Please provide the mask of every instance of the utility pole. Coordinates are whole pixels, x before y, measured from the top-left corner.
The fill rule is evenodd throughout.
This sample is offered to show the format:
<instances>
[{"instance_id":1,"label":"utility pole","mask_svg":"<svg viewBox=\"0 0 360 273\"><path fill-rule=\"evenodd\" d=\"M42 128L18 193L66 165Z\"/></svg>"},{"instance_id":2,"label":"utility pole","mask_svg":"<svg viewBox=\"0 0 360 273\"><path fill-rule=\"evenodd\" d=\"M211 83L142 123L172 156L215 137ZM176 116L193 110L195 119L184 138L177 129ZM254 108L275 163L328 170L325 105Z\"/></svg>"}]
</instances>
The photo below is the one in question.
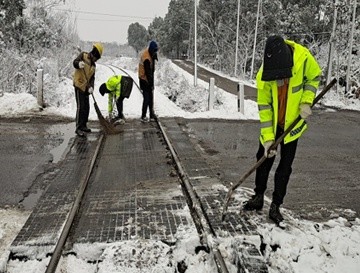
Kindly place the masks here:
<instances>
[{"instance_id":1,"label":"utility pole","mask_svg":"<svg viewBox=\"0 0 360 273\"><path fill-rule=\"evenodd\" d=\"M238 57L238 50L239 34L239 26L240 10L240 0L238 0L237 17L237 24L236 37L236 41L235 58L235 62L234 75L236 78L237 74Z\"/></svg>"},{"instance_id":2,"label":"utility pole","mask_svg":"<svg viewBox=\"0 0 360 273\"><path fill-rule=\"evenodd\" d=\"M252 61L251 68L250 77L250 81L253 77L254 61L255 55L256 43L257 35L258 23L260 10L261 0L258 0L258 4L256 20L255 33L253 49Z\"/></svg>"},{"instance_id":3,"label":"utility pole","mask_svg":"<svg viewBox=\"0 0 360 273\"><path fill-rule=\"evenodd\" d=\"M347 67L346 80L346 90L344 91L348 92L349 90L350 82L349 84L350 79L351 63L352 52L353 38L354 31L356 18L356 14L357 0L354 0L354 5L352 19L352 26L350 36L349 51Z\"/></svg>"},{"instance_id":4,"label":"utility pole","mask_svg":"<svg viewBox=\"0 0 360 273\"><path fill-rule=\"evenodd\" d=\"M187 52L188 59L191 56L193 56L192 45L191 41L192 37L192 30L193 26L192 24L188 24L190 25L189 28L189 40Z\"/></svg>"},{"instance_id":5,"label":"utility pole","mask_svg":"<svg viewBox=\"0 0 360 273\"><path fill-rule=\"evenodd\" d=\"M331 80L332 74L332 65L334 52L335 42L336 23L337 19L337 8L338 0L334 0L334 7L333 24L332 31L330 39L328 63L327 78L327 82L328 84Z\"/></svg>"},{"instance_id":6,"label":"utility pole","mask_svg":"<svg viewBox=\"0 0 360 273\"><path fill-rule=\"evenodd\" d=\"M194 85L196 88L197 84L197 0L194 0L195 5L194 10Z\"/></svg>"}]
</instances>

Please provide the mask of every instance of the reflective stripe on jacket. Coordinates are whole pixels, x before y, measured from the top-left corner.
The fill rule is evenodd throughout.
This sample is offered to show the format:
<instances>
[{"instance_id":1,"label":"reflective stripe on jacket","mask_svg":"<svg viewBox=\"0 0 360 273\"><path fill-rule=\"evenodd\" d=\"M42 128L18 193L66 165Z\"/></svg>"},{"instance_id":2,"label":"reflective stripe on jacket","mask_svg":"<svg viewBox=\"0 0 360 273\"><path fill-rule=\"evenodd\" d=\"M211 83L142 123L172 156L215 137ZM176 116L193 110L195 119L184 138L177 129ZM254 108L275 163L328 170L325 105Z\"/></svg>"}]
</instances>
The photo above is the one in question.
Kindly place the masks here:
<instances>
[{"instance_id":1,"label":"reflective stripe on jacket","mask_svg":"<svg viewBox=\"0 0 360 273\"><path fill-rule=\"evenodd\" d=\"M75 69L75 71L73 75L73 85L78 88L84 92L88 90L86 89L90 87L94 87L94 79L95 71L96 67L95 64L91 64L91 62L89 58L88 57L88 53L84 52L83 52L74 60L78 63L80 61L86 62L85 63L85 67L81 69Z\"/></svg>"},{"instance_id":2,"label":"reflective stripe on jacket","mask_svg":"<svg viewBox=\"0 0 360 273\"><path fill-rule=\"evenodd\" d=\"M293 48L293 61L292 76L289 80L288 94L287 99L284 129L285 131L300 114L299 105L305 103L312 105L314 99L320 82L321 69L319 65L308 49L292 41L286 40L284 41ZM278 118L278 92L277 81L261 81L262 76L263 66L261 66L256 76L257 90L257 100L259 111L259 115L261 126L260 140L262 144L267 141L275 140ZM307 128L306 122L302 119L284 139L285 144L299 138Z\"/></svg>"},{"instance_id":3,"label":"reflective stripe on jacket","mask_svg":"<svg viewBox=\"0 0 360 273\"><path fill-rule=\"evenodd\" d=\"M106 88L111 92L109 93L108 94L108 111L109 113L113 111L113 103L120 97L121 93L121 83L122 75L116 75L111 77L110 77L106 83Z\"/></svg>"}]
</instances>

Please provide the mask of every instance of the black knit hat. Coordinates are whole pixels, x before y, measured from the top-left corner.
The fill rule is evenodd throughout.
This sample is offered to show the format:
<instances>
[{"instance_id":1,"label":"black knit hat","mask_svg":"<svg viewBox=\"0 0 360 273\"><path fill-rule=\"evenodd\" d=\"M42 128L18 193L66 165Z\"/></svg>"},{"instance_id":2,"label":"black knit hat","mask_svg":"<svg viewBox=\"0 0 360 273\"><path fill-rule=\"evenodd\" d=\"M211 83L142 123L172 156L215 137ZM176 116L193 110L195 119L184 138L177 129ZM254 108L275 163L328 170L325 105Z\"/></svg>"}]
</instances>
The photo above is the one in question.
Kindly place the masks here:
<instances>
[{"instance_id":1,"label":"black knit hat","mask_svg":"<svg viewBox=\"0 0 360 273\"><path fill-rule=\"evenodd\" d=\"M97 48L95 46L91 49L93 50L90 52L95 58L100 59L101 57L101 56Z\"/></svg>"},{"instance_id":2,"label":"black knit hat","mask_svg":"<svg viewBox=\"0 0 360 273\"><path fill-rule=\"evenodd\" d=\"M262 81L269 81L288 78L292 77L292 71L293 61L292 50L290 46L286 44L283 38L279 36L270 36L266 42L264 54L263 66Z\"/></svg>"},{"instance_id":3,"label":"black knit hat","mask_svg":"<svg viewBox=\"0 0 360 273\"><path fill-rule=\"evenodd\" d=\"M151 41L149 44L149 51L151 55L157 52L158 50L158 46L156 42L155 41Z\"/></svg>"},{"instance_id":4,"label":"black knit hat","mask_svg":"<svg viewBox=\"0 0 360 273\"><path fill-rule=\"evenodd\" d=\"M101 86L99 87L99 91L102 96L104 96L105 93L109 93L110 92L107 88L105 83L101 84Z\"/></svg>"}]
</instances>

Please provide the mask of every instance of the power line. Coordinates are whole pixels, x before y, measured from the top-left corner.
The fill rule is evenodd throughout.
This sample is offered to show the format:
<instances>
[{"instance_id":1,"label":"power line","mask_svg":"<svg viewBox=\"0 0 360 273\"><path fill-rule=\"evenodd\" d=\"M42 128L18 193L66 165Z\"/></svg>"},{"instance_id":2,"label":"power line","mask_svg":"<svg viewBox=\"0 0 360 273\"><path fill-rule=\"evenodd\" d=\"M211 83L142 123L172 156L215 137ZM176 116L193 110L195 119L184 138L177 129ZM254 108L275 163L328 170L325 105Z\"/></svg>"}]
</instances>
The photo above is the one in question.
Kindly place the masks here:
<instances>
[{"instance_id":1,"label":"power line","mask_svg":"<svg viewBox=\"0 0 360 273\"><path fill-rule=\"evenodd\" d=\"M131 22L135 20L132 19L119 20L115 20L99 19L91 19L77 18L78 21L93 21L108 22ZM145 19L148 20L150 19Z\"/></svg>"},{"instance_id":2,"label":"power line","mask_svg":"<svg viewBox=\"0 0 360 273\"><path fill-rule=\"evenodd\" d=\"M309 33L303 32L285 32L282 34L287 35L296 35L301 36L301 35L305 36L310 35L327 35L332 33L330 32L307 32Z\"/></svg>"},{"instance_id":3,"label":"power line","mask_svg":"<svg viewBox=\"0 0 360 273\"><path fill-rule=\"evenodd\" d=\"M151 20L155 18L151 17L143 17L137 16L119 15L112 14L100 13L84 11L78 11L67 9L53 9L55 10L74 13L88 14L97 15L101 15L114 17L127 18L134 19L138 19Z\"/></svg>"}]
</instances>

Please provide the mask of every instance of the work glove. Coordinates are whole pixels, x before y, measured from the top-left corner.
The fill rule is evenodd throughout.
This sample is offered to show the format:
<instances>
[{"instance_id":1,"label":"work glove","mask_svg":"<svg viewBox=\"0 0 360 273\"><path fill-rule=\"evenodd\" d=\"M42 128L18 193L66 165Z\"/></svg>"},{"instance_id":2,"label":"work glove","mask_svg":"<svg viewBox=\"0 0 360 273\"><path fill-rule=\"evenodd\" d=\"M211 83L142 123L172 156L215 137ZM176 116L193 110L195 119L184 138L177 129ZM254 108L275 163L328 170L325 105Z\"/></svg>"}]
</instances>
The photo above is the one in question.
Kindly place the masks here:
<instances>
[{"instance_id":1,"label":"work glove","mask_svg":"<svg viewBox=\"0 0 360 273\"><path fill-rule=\"evenodd\" d=\"M264 156L268 158L270 158L276 155L278 150L274 149L269 150L269 149L274 143L274 141L267 141L263 143L264 151Z\"/></svg>"},{"instance_id":2,"label":"work glove","mask_svg":"<svg viewBox=\"0 0 360 273\"><path fill-rule=\"evenodd\" d=\"M94 89L92 88L94 87L89 87L88 89L88 93L91 94L93 94Z\"/></svg>"},{"instance_id":3,"label":"work glove","mask_svg":"<svg viewBox=\"0 0 360 273\"><path fill-rule=\"evenodd\" d=\"M78 64L79 68L82 69L85 67L85 62L84 61L80 61Z\"/></svg>"},{"instance_id":4,"label":"work glove","mask_svg":"<svg viewBox=\"0 0 360 273\"><path fill-rule=\"evenodd\" d=\"M300 107L300 115L302 119L305 119L312 114L312 112L310 104L307 104L303 103L305 104L300 104L299 109Z\"/></svg>"}]
</instances>

